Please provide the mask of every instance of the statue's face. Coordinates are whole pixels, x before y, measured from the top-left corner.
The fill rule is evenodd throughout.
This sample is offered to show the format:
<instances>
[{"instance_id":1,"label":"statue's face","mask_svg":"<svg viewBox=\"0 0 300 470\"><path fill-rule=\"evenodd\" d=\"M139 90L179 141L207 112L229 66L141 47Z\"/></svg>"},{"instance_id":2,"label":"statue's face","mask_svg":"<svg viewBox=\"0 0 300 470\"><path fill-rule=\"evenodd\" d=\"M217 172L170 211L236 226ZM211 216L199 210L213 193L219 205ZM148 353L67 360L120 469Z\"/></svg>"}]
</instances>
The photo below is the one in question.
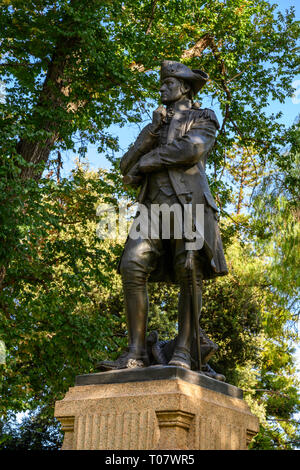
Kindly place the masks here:
<instances>
[{"instance_id":1,"label":"statue's face","mask_svg":"<svg viewBox=\"0 0 300 470\"><path fill-rule=\"evenodd\" d=\"M185 92L184 87L181 81L173 77L168 77L166 78L165 78L160 89L161 96L161 100L163 104L166 104L177 101L183 96Z\"/></svg>"}]
</instances>

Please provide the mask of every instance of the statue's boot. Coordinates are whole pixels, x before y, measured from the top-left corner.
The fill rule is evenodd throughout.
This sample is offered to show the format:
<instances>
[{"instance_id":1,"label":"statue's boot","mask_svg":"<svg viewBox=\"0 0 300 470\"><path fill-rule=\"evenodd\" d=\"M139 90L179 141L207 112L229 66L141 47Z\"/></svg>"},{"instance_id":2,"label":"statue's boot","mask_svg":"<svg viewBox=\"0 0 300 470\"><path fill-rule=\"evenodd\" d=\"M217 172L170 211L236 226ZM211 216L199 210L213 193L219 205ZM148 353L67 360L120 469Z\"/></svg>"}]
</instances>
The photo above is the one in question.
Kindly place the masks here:
<instances>
[{"instance_id":1,"label":"statue's boot","mask_svg":"<svg viewBox=\"0 0 300 470\"><path fill-rule=\"evenodd\" d=\"M182 367L187 369L191 369L191 358L189 350L185 348L180 347L176 347L173 355L171 360L169 361L169 365L172 366Z\"/></svg>"},{"instance_id":2,"label":"statue's boot","mask_svg":"<svg viewBox=\"0 0 300 470\"><path fill-rule=\"evenodd\" d=\"M139 355L134 351L128 350L123 353L114 361L102 361L96 364L97 370L102 371L106 371L123 369L132 368L141 368L149 365L148 355Z\"/></svg>"}]
</instances>

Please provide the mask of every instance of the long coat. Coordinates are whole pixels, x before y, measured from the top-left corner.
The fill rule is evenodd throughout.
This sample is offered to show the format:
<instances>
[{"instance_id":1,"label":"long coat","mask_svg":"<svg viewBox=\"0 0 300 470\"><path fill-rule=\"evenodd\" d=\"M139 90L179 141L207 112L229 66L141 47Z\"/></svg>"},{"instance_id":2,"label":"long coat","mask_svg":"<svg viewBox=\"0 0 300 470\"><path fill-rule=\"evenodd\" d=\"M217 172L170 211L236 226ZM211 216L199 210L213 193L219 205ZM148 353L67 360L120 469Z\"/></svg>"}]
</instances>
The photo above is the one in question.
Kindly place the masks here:
<instances>
[{"instance_id":1,"label":"long coat","mask_svg":"<svg viewBox=\"0 0 300 470\"><path fill-rule=\"evenodd\" d=\"M146 126L142 131L133 145L120 161L121 172L125 175L130 173L137 162L144 175L138 199L141 204L147 196L148 176L151 172L167 169L172 186L179 200L182 205L190 203L195 207L196 204L204 204L204 244L200 254L205 257L204 270L204 279L210 278L228 273L218 223L218 208L210 191L205 171L207 157L215 141L216 130L219 126L215 113L211 110L195 108L190 101L186 100L178 106L170 123L168 133L166 145L158 147L158 137L151 132L151 125ZM158 264L158 269L152 273L149 280L161 281L174 280L171 261L162 259Z\"/></svg>"}]
</instances>

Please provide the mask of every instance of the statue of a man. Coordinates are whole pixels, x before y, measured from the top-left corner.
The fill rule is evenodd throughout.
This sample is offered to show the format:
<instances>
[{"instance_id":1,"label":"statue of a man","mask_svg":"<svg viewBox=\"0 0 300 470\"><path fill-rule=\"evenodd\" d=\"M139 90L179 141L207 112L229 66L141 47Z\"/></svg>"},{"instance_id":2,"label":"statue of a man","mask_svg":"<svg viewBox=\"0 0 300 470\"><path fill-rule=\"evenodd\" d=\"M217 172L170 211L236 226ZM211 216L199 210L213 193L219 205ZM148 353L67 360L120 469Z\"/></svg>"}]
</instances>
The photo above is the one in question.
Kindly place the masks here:
<instances>
[{"instance_id":1,"label":"statue of a man","mask_svg":"<svg viewBox=\"0 0 300 470\"><path fill-rule=\"evenodd\" d=\"M203 242L200 248L193 252L193 260L195 268L195 288L193 293L191 289L191 271L187 268L189 251L186 246L188 241L184 235L180 238L174 236L174 219L169 239L164 239L159 231L159 237L128 237L119 267L123 283L129 343L128 350L115 361L111 362L103 361L104 369L122 369L130 367L144 367L149 365L146 343L148 308L147 281L173 281L178 283L180 288L178 308L178 335L169 365L181 366L187 369L191 369L191 347L195 332L195 323L193 317L193 294L197 297L198 318L202 303L202 280L226 274L227 268L217 221L218 210L209 188L205 172L206 159L214 144L216 132L219 126L215 113L209 109L201 109L197 103L193 103L193 98L208 80L207 74L199 70L192 70L181 63L165 60L161 66L161 100L163 104L153 114L153 121L143 129L134 144L123 157L120 164L121 171L127 181L141 186L138 199L148 210L150 220L151 206L165 204L170 207L177 203L183 207L190 204L195 218L195 206L204 205L204 229Z\"/></svg>"}]
</instances>

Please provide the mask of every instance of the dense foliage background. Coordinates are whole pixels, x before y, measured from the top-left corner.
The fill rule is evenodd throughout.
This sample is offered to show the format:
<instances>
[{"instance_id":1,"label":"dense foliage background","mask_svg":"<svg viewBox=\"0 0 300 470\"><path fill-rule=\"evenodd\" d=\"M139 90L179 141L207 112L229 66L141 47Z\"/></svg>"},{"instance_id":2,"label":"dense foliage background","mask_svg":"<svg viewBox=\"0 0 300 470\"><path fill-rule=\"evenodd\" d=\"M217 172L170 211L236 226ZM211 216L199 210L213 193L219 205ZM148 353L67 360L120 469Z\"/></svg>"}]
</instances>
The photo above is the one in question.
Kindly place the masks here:
<instances>
[{"instance_id":1,"label":"dense foliage background","mask_svg":"<svg viewBox=\"0 0 300 470\"><path fill-rule=\"evenodd\" d=\"M6 362L1 365L1 398L0 447L6 449L47 449L59 447L61 439L58 423L53 419L54 402L62 398L77 374L93 372L96 360L116 357L127 343L121 284L116 268L123 244L120 240L100 240L96 235L98 203L108 202L116 206L122 197L134 201L134 194L124 191L118 169L118 142L109 130L111 125L141 124L148 119L158 96L158 73L161 60L165 58L179 60L194 68L203 68L211 77L198 101L210 102L221 118L221 126L208 166L210 186L220 209L220 224L230 272L226 277L205 283L201 326L220 347L211 364L232 383L242 388L253 412L260 417L261 431L251 446L255 449L289 449L299 446L299 397L294 352L297 339L299 272L299 121L286 125L282 115L270 113L269 104L276 100L282 103L293 94L292 82L299 68L296 44L299 32L293 9L278 13L270 2L261 0L159 1L70 0L46 1L3 0L0 5L1 32L0 73L5 92L1 100L0 175L0 338L6 349ZM150 286L151 310L149 329L157 329L162 339L176 335L176 286L154 284ZM110 161L110 169L89 170L87 144L94 144ZM67 148L78 154L78 163L64 179L61 172ZM22 424L18 423L18 412L24 412Z\"/></svg>"}]
</instances>

